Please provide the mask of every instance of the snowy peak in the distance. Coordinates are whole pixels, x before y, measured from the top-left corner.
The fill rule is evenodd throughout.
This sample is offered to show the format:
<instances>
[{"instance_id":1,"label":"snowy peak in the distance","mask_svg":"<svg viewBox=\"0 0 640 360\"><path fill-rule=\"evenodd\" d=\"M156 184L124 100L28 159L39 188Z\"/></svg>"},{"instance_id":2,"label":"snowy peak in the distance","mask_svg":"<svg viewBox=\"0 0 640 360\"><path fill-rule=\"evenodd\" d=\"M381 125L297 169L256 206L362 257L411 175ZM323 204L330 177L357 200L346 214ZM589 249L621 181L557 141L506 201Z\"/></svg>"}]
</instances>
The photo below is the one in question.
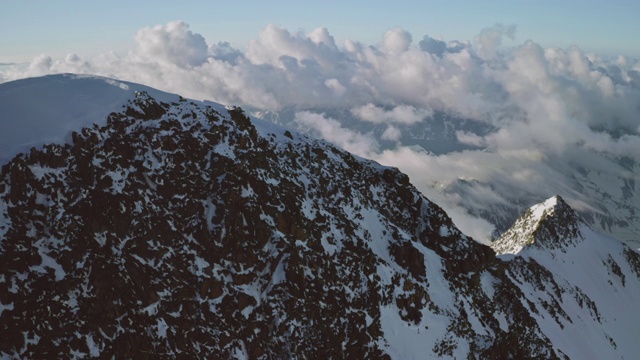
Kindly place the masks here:
<instances>
[{"instance_id":1,"label":"snowy peak in the distance","mask_svg":"<svg viewBox=\"0 0 640 360\"><path fill-rule=\"evenodd\" d=\"M640 299L640 254L626 245L590 228L561 197L553 197L540 204L533 206L499 239L491 245L509 269L510 274L519 288L532 306L531 311L537 318L543 332L552 338L558 353L570 359L614 359L637 358L632 349L638 342L640 334L637 317L630 315Z\"/></svg>"},{"instance_id":2,"label":"snowy peak in the distance","mask_svg":"<svg viewBox=\"0 0 640 360\"><path fill-rule=\"evenodd\" d=\"M529 247L552 249L563 248L568 244L581 238L579 224L587 225L579 219L574 210L566 203L562 197L556 195L539 204L532 206L520 217L516 221L513 226L491 245L497 254L515 254Z\"/></svg>"}]
</instances>

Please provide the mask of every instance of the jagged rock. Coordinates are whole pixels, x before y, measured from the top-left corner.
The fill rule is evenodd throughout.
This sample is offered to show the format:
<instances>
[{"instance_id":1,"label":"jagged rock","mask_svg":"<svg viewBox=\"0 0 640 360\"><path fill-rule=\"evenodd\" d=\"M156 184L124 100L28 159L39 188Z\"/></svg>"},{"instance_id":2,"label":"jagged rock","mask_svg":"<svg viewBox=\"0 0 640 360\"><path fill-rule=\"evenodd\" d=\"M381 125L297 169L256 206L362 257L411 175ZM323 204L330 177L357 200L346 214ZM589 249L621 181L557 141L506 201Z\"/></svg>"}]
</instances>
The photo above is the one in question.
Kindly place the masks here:
<instances>
[{"instance_id":1,"label":"jagged rock","mask_svg":"<svg viewBox=\"0 0 640 360\"><path fill-rule=\"evenodd\" d=\"M77 130L70 144L48 146L18 155L1 169L0 182L0 356L28 358L108 357L125 358L409 358L438 357L479 358L562 358L580 344L559 340L557 325L569 330L584 324L603 328L587 335L588 341L606 339L607 348L598 355L636 354L637 347L607 321L627 322L588 287L556 273L548 258L532 256L534 249L571 262L569 246L587 246L591 237L579 223L555 210L530 227L534 242L547 245L554 238L561 247L530 248L529 255L501 255L463 235L440 208L421 195L398 170L360 159L325 143L247 117L242 110L141 91L128 84L132 96L121 110L112 112L101 124ZM611 253L599 248L599 253L612 255L591 263L611 289L628 291L632 300L638 296L638 254L625 247ZM522 244L518 237L503 242Z\"/></svg>"},{"instance_id":2,"label":"jagged rock","mask_svg":"<svg viewBox=\"0 0 640 360\"><path fill-rule=\"evenodd\" d=\"M630 348L633 341L624 334L632 332L634 337L640 335L634 323L638 320L620 309L630 309L640 296L640 288L636 278L630 282L639 253L625 245L592 230L561 197L555 196L525 212L505 234L491 245L507 263L508 272L527 299L531 311L539 317L552 320L539 323L545 333L559 332L577 334L587 329L598 333L590 337L589 343L581 347L564 344L555 345L557 354L563 354L571 358L583 358L587 356L601 357L625 357L623 347ZM608 321L617 322L615 327L607 325ZM576 342L582 341L576 335Z\"/></svg>"},{"instance_id":3,"label":"jagged rock","mask_svg":"<svg viewBox=\"0 0 640 360\"><path fill-rule=\"evenodd\" d=\"M525 212L506 233L490 245L497 252L501 254L508 253L516 253L525 247L530 247L556 249L563 249L572 241L578 241L581 237L578 227L579 222L578 217L574 210L559 196L554 196L543 203L534 206Z\"/></svg>"}]
</instances>

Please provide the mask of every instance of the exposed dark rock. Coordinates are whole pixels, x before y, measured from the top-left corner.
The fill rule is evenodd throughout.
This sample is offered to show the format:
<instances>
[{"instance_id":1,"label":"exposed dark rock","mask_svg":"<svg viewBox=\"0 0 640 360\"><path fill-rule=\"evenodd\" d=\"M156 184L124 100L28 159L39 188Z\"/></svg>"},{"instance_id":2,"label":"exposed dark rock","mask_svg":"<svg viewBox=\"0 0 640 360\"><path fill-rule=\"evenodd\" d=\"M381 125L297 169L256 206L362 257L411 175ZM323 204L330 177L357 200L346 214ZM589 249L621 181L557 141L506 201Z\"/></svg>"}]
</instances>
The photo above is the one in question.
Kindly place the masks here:
<instances>
[{"instance_id":1,"label":"exposed dark rock","mask_svg":"<svg viewBox=\"0 0 640 360\"><path fill-rule=\"evenodd\" d=\"M285 131L283 140L254 124L240 108L231 108L226 114L181 98L168 104L157 101L146 93L139 91L122 113L110 113L105 126L88 128L72 134L72 144L47 146L19 155L1 169L0 187L0 356L22 358L114 357L119 358L227 358L245 356L252 359L299 358L390 358L397 350L394 330L421 334L428 356L493 359L514 358L562 358L562 354L541 330L533 313L552 310L559 323L570 318L555 301L532 303L512 279L526 277L537 291L558 297L563 288L541 264L523 259L507 263L497 258L492 250L461 234L442 210L421 195L398 170L359 159L328 144ZM572 219L559 218L555 223L539 227L539 233L559 237L574 234ZM572 294L586 309L599 316L592 300L577 289ZM636 252L627 255L630 263L640 264ZM616 276L619 269L609 264Z\"/></svg>"}]
</instances>

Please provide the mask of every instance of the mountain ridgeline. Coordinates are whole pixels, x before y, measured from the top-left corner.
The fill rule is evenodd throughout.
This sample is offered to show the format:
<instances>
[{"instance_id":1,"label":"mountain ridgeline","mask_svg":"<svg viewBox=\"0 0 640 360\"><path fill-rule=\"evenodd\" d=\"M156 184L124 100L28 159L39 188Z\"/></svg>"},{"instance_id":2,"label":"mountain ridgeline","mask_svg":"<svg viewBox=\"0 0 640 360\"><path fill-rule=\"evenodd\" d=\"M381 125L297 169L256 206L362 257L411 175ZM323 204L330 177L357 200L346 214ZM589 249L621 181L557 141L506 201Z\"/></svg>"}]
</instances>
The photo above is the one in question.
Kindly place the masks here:
<instances>
[{"instance_id":1,"label":"mountain ridgeline","mask_svg":"<svg viewBox=\"0 0 640 360\"><path fill-rule=\"evenodd\" d=\"M460 140L460 135L465 134L480 138L500 132L501 128L479 120L466 119L447 112L435 111L419 121L404 123L400 121L386 122L371 122L357 116L352 109L312 108L307 109L292 107L275 112L255 111L256 116L317 136L332 136L323 132L323 127L301 121L307 112L331 119L344 131L353 132L376 144L377 150L369 150L370 155L388 159L407 171L417 187L424 193L441 199L443 208L452 210L456 216L463 208L465 213L495 227L491 237L498 237L508 230L519 215L535 203L541 202L553 194L561 194L570 203L579 205L578 212L582 219L591 227L635 248L640 248L640 190L636 176L640 171L640 163L636 161L637 157L619 156L587 148L568 150L560 154L547 153L537 161L529 164L525 158L516 166L489 161L485 156L497 155L495 149L477 144L473 145ZM458 159L474 157L479 161L480 168L492 169L486 174L474 170L472 166L461 168L454 178L435 172L427 176L418 163L425 161L423 167L427 167L429 158L440 163L455 165ZM526 185L500 175L503 171L511 174L515 171L532 171L541 176L529 180ZM401 149L415 155L415 160L405 155L394 160L389 154L398 153ZM381 104L369 104L377 109L389 111L394 108ZM465 226L470 226L466 231L476 231L461 217L459 221L463 232ZM386 136L389 129L395 129L398 138L390 139ZM625 132L608 134L614 138L622 136ZM342 138L334 135L333 140L340 142ZM484 240L486 235L477 234ZM534 152L541 149L527 149Z\"/></svg>"},{"instance_id":2,"label":"mountain ridgeline","mask_svg":"<svg viewBox=\"0 0 640 360\"><path fill-rule=\"evenodd\" d=\"M443 210L420 194L400 171L354 156L327 143L245 115L241 109L154 93L134 84L116 83L127 99L97 124L76 130L65 144L47 144L19 154L2 166L0 178L0 358L248 358L252 359L325 358L417 359L430 358L633 358L640 350L640 316L633 309L640 297L640 255L625 245L592 231L558 196L532 208L490 248L462 234ZM64 90L80 80L73 75L55 75L55 79ZM113 79L82 78L96 88L114 86ZM25 87L14 86L4 90L15 94Z\"/></svg>"}]
</instances>

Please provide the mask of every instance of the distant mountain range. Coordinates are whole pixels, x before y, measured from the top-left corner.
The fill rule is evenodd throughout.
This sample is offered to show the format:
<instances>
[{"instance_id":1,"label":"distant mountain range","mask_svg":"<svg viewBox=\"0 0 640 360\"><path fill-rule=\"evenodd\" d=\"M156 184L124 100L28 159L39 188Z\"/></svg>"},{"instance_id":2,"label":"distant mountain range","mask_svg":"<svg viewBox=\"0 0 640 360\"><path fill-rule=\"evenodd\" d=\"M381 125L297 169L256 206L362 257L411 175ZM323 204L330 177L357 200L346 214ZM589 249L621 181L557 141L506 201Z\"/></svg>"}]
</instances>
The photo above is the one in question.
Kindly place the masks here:
<instances>
[{"instance_id":1,"label":"distant mountain range","mask_svg":"<svg viewBox=\"0 0 640 360\"><path fill-rule=\"evenodd\" d=\"M139 85L102 78L66 74L0 84L1 127L15 127L0 149L4 158L0 178L0 358L8 358L306 358L378 358L387 359L462 358L491 359L524 358L634 358L640 351L640 317L634 309L640 299L640 254L628 246L596 231L558 195L528 209L489 248L464 235L440 207L428 199L398 170L353 155L322 140L316 140L291 129L248 117L241 108L190 100Z\"/></svg>"}]
</instances>

